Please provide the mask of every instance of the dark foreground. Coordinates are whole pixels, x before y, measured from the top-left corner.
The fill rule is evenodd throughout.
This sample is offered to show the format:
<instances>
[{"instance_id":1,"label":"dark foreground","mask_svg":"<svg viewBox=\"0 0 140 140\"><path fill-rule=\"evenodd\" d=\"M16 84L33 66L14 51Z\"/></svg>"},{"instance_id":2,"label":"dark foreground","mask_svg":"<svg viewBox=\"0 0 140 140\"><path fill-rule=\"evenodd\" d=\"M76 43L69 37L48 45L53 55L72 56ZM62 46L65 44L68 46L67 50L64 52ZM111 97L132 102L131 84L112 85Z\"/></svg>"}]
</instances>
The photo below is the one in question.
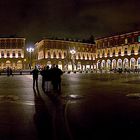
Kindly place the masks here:
<instances>
[{"instance_id":1,"label":"dark foreground","mask_svg":"<svg viewBox=\"0 0 140 140\"><path fill-rule=\"evenodd\" d=\"M139 134L140 128L140 81L139 76L133 75L127 75L111 74L113 75L105 74L64 74L62 78L62 91L59 95L53 92L46 94L42 91L41 86L41 78L40 76L39 90L32 90L32 79L31 75L16 75L12 77L0 76L0 140L47 140L88 140L111 139L130 139L134 140L140 138Z\"/></svg>"}]
</instances>

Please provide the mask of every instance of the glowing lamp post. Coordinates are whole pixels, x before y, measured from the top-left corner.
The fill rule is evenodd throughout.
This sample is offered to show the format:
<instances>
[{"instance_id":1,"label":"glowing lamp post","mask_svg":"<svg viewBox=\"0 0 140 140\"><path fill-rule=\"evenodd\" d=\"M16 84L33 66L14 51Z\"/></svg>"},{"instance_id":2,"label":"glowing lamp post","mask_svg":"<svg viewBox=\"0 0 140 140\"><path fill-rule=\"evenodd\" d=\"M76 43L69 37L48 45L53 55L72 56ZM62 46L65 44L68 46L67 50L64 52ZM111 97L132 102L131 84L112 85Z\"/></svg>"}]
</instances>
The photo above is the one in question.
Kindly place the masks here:
<instances>
[{"instance_id":1,"label":"glowing lamp post","mask_svg":"<svg viewBox=\"0 0 140 140\"><path fill-rule=\"evenodd\" d=\"M71 50L70 50L72 62L72 71L74 71L75 59L75 55L76 51L73 49Z\"/></svg>"},{"instance_id":2,"label":"glowing lamp post","mask_svg":"<svg viewBox=\"0 0 140 140\"><path fill-rule=\"evenodd\" d=\"M28 50L26 51L30 53L30 60L29 67L31 70L32 66L32 52L34 52L34 48L30 47L30 48L25 49Z\"/></svg>"}]
</instances>

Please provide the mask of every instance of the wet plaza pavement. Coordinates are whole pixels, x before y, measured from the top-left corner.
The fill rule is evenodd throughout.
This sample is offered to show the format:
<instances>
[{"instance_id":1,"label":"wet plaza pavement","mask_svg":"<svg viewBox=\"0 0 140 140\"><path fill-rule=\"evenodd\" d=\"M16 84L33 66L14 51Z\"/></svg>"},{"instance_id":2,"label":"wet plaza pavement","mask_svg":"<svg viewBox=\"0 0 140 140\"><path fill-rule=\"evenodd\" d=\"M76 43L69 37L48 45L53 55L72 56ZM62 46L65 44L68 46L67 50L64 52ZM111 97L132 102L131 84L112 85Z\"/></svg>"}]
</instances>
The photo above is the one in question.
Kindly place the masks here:
<instances>
[{"instance_id":1,"label":"wet plaza pavement","mask_svg":"<svg viewBox=\"0 0 140 140\"><path fill-rule=\"evenodd\" d=\"M52 140L80 140L78 139L86 140L90 139L94 140L101 139L120 139L124 138L127 139L129 138L134 140L139 138L140 124L140 76L136 74L64 74L62 77L62 92L58 95L57 93L53 92L46 94L42 91L41 86L41 77L39 77L39 89L33 90L32 85L32 75L17 75L9 77L5 76L0 76L0 140L23 140L27 139L36 140L43 140L47 139Z\"/></svg>"}]
</instances>

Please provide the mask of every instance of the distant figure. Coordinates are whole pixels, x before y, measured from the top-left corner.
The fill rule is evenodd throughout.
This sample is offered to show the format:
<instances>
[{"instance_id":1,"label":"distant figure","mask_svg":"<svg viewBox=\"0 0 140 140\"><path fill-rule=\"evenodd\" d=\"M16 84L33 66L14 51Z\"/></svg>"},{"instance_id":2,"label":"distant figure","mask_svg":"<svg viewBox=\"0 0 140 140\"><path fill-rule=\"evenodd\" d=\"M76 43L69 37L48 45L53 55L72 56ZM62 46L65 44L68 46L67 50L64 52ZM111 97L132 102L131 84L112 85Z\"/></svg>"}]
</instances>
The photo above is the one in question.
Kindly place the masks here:
<instances>
[{"instance_id":1,"label":"distant figure","mask_svg":"<svg viewBox=\"0 0 140 140\"><path fill-rule=\"evenodd\" d=\"M11 68L10 68L9 72L10 70L10 75L14 76L13 75L13 72Z\"/></svg>"},{"instance_id":2,"label":"distant figure","mask_svg":"<svg viewBox=\"0 0 140 140\"><path fill-rule=\"evenodd\" d=\"M63 71L57 67L59 66L57 64L56 66L57 78L56 77L57 86L57 90L60 91L61 91L61 77L63 73Z\"/></svg>"},{"instance_id":3,"label":"distant figure","mask_svg":"<svg viewBox=\"0 0 140 140\"><path fill-rule=\"evenodd\" d=\"M30 73L33 74L33 88L35 88L35 83L36 85L37 90L38 88L38 75L39 71L35 65L35 69Z\"/></svg>"},{"instance_id":4,"label":"distant figure","mask_svg":"<svg viewBox=\"0 0 140 140\"><path fill-rule=\"evenodd\" d=\"M50 71L49 66L47 66L45 72L45 92L50 92L51 86L51 82L52 76L51 69Z\"/></svg>"},{"instance_id":5,"label":"distant figure","mask_svg":"<svg viewBox=\"0 0 140 140\"><path fill-rule=\"evenodd\" d=\"M10 68L8 66L6 72L7 70L7 76L10 76Z\"/></svg>"}]
</instances>

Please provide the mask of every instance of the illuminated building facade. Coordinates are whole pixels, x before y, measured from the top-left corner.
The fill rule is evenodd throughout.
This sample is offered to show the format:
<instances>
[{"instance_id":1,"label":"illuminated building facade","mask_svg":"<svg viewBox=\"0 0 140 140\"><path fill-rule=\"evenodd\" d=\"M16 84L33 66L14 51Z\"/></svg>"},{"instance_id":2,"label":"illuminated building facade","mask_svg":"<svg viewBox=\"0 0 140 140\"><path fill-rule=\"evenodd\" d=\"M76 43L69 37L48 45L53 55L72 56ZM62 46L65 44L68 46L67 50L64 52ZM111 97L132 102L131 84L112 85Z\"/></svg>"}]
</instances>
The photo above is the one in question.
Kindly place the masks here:
<instances>
[{"instance_id":1,"label":"illuminated building facade","mask_svg":"<svg viewBox=\"0 0 140 140\"><path fill-rule=\"evenodd\" d=\"M25 38L21 38L9 37L4 37L0 38L0 69L4 69L8 67L10 67L14 69L21 69L25 68L24 65L26 64L24 64L26 60L24 55L25 43Z\"/></svg>"},{"instance_id":2,"label":"illuminated building facade","mask_svg":"<svg viewBox=\"0 0 140 140\"><path fill-rule=\"evenodd\" d=\"M66 70L72 71L73 70L84 70L93 69L96 55L95 54L96 50L95 44L90 44L78 42L67 41L61 40L56 40L44 39L35 44L34 57L34 65L37 65L41 67L48 65L50 66L53 64L57 64L61 69Z\"/></svg>"},{"instance_id":3,"label":"illuminated building facade","mask_svg":"<svg viewBox=\"0 0 140 140\"><path fill-rule=\"evenodd\" d=\"M118 35L107 37L96 39L96 59L95 61L97 70L98 69L106 69L104 70L116 69L120 68L125 69L140 69L140 31L135 31L137 32L134 32Z\"/></svg>"}]
</instances>

